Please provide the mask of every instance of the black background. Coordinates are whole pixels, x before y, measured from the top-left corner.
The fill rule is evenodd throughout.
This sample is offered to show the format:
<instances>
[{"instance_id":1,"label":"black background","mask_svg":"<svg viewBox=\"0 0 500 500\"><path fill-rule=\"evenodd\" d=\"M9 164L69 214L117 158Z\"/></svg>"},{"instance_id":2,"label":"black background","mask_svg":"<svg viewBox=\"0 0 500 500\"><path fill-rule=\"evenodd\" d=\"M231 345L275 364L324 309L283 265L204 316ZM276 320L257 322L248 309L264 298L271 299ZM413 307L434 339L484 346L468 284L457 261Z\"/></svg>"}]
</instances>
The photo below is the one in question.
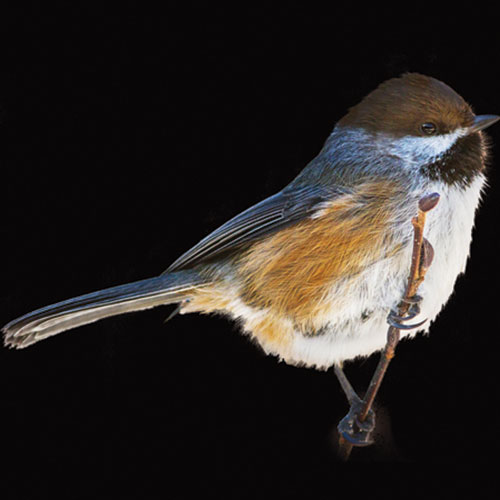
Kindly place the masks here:
<instances>
[{"instance_id":1,"label":"black background","mask_svg":"<svg viewBox=\"0 0 500 500\"><path fill-rule=\"evenodd\" d=\"M412 6L407 13L381 8L324 9L303 6L226 8L173 2L157 10L126 1L118 7L26 7L3 14L0 83L1 198L3 262L0 319L2 324L35 308L82 293L159 274L184 251L230 217L282 188L316 155L338 118L381 81L410 70L443 79L470 102L477 113L500 113L498 63L499 38L485 11L428 15L429 5ZM458 281L455 294L428 336L401 343L377 400L380 431L376 447L354 451L350 464L339 464L335 454L335 427L348 408L333 373L290 367L267 356L222 317L177 316L164 326L169 307L111 319L67 333L22 351L0 350L2 451L23 479L14 484L27 494L45 484L62 486L74 497L95 498L124 484L141 499L180 483L185 490L215 484L244 496L259 498L264 486L274 485L283 497L295 493L304 498L331 498L347 473L364 477L367 463L391 462L435 469L448 462L497 462L498 435L495 431L497 382L498 220L500 127L490 130L493 146L488 192L478 217L467 275ZM377 356L348 364L346 370L354 385L363 391L376 365ZM355 491L364 480L350 483Z\"/></svg>"}]
</instances>

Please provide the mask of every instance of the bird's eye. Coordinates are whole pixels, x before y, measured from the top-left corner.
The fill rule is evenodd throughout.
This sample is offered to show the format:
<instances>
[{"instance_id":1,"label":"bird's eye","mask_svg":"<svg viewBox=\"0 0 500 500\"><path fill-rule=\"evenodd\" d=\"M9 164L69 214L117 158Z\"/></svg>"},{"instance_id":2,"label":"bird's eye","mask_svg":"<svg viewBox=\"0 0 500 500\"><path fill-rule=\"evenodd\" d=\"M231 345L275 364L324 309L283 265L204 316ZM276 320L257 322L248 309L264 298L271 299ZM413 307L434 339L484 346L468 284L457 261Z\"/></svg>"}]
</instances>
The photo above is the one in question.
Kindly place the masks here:
<instances>
[{"instance_id":1,"label":"bird's eye","mask_svg":"<svg viewBox=\"0 0 500 500\"><path fill-rule=\"evenodd\" d=\"M426 122L422 124L421 124L420 128L422 132L426 135L431 135L435 134L437 129L435 124L430 122Z\"/></svg>"}]
</instances>

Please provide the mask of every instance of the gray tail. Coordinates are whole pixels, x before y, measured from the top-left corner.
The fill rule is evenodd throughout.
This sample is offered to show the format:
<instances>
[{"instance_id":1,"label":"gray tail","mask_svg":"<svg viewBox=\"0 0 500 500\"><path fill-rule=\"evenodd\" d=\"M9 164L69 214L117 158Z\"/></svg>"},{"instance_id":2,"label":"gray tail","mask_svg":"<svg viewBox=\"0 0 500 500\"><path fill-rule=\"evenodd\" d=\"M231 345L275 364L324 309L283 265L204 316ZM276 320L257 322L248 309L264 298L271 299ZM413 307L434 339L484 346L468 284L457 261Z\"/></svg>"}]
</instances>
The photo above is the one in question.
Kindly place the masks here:
<instances>
[{"instance_id":1,"label":"gray tail","mask_svg":"<svg viewBox=\"0 0 500 500\"><path fill-rule=\"evenodd\" d=\"M118 286L87 294L44 307L29 313L12 321L2 328L5 346L23 348L38 341L61 332L108 317L134 311L142 310L154 307L158 305L180 302L188 297L193 290L204 283L198 272L186 270L167 274L156 277Z\"/></svg>"}]
</instances>

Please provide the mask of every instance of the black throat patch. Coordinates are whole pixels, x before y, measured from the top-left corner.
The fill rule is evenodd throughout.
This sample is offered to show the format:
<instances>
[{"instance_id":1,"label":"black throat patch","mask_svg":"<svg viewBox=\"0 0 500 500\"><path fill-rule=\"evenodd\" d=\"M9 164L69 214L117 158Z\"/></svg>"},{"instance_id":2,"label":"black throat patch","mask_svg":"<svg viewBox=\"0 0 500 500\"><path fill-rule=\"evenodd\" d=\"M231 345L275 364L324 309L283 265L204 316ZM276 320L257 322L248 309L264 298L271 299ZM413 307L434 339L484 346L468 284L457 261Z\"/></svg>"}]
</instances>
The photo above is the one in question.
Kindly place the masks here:
<instances>
[{"instance_id":1,"label":"black throat patch","mask_svg":"<svg viewBox=\"0 0 500 500\"><path fill-rule=\"evenodd\" d=\"M453 146L448 149L444 154L432 162L421 167L422 174L434 181L442 181L449 185L456 185L464 187L468 187L480 172L484 171L487 149L484 143L484 137L479 133L475 133L457 139Z\"/></svg>"}]
</instances>

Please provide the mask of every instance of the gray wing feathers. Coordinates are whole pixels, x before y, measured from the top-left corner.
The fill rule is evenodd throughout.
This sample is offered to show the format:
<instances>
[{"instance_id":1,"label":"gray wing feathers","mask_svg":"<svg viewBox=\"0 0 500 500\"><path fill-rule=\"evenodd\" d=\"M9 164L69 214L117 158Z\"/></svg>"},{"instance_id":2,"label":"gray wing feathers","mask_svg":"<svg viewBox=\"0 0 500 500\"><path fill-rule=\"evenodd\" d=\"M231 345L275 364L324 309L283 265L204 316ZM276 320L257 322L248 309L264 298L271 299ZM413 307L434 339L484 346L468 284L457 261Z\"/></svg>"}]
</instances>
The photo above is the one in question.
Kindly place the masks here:
<instances>
[{"instance_id":1,"label":"gray wing feathers","mask_svg":"<svg viewBox=\"0 0 500 500\"><path fill-rule=\"evenodd\" d=\"M298 188L291 190L284 190L266 199L241 213L218 228L181 256L166 270L164 274L180 269L190 267L217 256L222 253L252 241L302 219L313 213L317 205L337 194L320 186L311 186Z\"/></svg>"}]
</instances>

